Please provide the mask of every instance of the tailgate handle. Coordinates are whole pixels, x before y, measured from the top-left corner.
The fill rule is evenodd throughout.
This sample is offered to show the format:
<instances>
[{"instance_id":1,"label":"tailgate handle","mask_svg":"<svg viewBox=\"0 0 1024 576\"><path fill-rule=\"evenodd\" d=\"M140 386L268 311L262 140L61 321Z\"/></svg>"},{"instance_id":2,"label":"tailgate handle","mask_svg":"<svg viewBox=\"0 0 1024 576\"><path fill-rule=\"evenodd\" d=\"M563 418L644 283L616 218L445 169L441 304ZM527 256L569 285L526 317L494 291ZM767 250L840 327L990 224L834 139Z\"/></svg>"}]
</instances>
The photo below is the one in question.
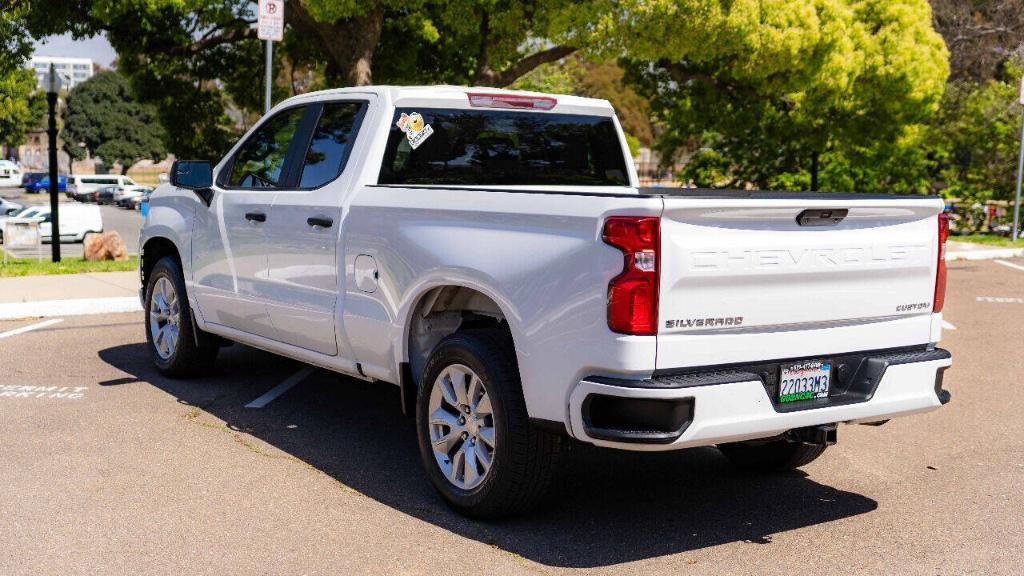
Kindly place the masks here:
<instances>
[{"instance_id":1,"label":"tailgate handle","mask_svg":"<svg viewBox=\"0 0 1024 576\"><path fill-rule=\"evenodd\" d=\"M797 223L801 226L832 226L836 225L844 219L848 213L848 209L806 209L797 216Z\"/></svg>"}]
</instances>

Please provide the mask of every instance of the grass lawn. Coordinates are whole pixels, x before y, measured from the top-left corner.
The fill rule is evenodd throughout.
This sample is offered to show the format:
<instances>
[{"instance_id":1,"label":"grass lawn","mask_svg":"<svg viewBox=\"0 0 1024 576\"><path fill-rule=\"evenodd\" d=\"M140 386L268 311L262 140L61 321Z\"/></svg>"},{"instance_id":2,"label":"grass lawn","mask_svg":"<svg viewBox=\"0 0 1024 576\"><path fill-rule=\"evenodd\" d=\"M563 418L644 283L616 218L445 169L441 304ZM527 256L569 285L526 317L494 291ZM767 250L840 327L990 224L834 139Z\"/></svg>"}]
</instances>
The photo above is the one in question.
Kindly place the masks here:
<instances>
[{"instance_id":1,"label":"grass lawn","mask_svg":"<svg viewBox=\"0 0 1024 576\"><path fill-rule=\"evenodd\" d=\"M130 256L129 260L120 262L114 261L87 261L80 257L62 257L61 262L55 264L50 261L50 256L47 250L42 263L35 258L13 258L9 257L5 265L0 253L0 277L37 275L70 274L90 272L132 271L138 269L138 256Z\"/></svg>"},{"instance_id":2,"label":"grass lawn","mask_svg":"<svg viewBox=\"0 0 1024 576\"><path fill-rule=\"evenodd\" d=\"M993 235L974 234L960 236L954 235L949 236L949 241L964 242L989 245L1012 247L1019 247L1024 248L1024 240L1018 240L1016 244L1012 242L1010 238Z\"/></svg>"}]
</instances>

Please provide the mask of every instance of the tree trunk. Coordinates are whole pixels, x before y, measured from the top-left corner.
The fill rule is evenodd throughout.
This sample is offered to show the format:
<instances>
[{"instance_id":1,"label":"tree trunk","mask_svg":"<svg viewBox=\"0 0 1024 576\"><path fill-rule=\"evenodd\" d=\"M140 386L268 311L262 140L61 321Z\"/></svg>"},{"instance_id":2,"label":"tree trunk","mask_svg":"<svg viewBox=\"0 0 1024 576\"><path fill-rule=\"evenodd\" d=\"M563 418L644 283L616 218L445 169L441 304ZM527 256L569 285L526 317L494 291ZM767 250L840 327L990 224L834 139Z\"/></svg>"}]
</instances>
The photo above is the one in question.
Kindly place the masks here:
<instances>
[{"instance_id":1,"label":"tree trunk","mask_svg":"<svg viewBox=\"0 0 1024 576\"><path fill-rule=\"evenodd\" d=\"M342 19L332 23L319 22L308 12L299 0L293 0L286 3L286 19L293 28L302 35L314 38L326 54L328 61L326 73L329 83L345 86L358 86L372 84L372 62L381 34L384 18L384 7L380 0L375 1L365 14L352 18Z\"/></svg>"},{"instance_id":2,"label":"tree trunk","mask_svg":"<svg viewBox=\"0 0 1024 576\"><path fill-rule=\"evenodd\" d=\"M811 185L810 187L811 191L818 191L819 185L818 181L819 165L819 153L815 151L812 153L811 172Z\"/></svg>"},{"instance_id":3,"label":"tree trunk","mask_svg":"<svg viewBox=\"0 0 1024 576\"><path fill-rule=\"evenodd\" d=\"M478 86L487 86L501 88L506 87L544 63L552 62L568 56L577 50L573 47L560 45L546 49L523 58L500 71L492 69L487 59L486 51L480 55L482 58L473 83Z\"/></svg>"}]
</instances>

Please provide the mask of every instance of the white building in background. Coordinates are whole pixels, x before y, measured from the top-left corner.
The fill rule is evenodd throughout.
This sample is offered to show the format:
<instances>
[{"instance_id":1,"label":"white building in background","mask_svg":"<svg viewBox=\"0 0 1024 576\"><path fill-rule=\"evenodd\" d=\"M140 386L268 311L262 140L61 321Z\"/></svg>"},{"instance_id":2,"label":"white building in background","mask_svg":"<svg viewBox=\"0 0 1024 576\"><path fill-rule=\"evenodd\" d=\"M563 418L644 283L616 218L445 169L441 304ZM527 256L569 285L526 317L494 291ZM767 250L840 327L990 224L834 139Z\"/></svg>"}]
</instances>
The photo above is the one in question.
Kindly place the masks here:
<instances>
[{"instance_id":1,"label":"white building in background","mask_svg":"<svg viewBox=\"0 0 1024 576\"><path fill-rule=\"evenodd\" d=\"M51 62L62 79L62 87L66 90L70 90L76 85L92 77L94 68L92 59L88 58L33 56L29 65L35 73L39 87L45 90L45 83Z\"/></svg>"}]
</instances>

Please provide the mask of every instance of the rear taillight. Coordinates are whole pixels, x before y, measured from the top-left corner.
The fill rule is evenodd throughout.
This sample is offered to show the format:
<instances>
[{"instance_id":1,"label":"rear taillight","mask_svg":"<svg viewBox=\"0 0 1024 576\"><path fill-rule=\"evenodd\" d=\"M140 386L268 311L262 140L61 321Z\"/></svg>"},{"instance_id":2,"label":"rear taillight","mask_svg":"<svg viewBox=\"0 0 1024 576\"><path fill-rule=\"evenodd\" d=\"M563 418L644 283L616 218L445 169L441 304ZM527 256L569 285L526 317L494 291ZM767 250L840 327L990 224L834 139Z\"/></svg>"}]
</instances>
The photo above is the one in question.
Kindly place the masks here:
<instances>
[{"instance_id":1,"label":"rear taillight","mask_svg":"<svg viewBox=\"0 0 1024 576\"><path fill-rule=\"evenodd\" d=\"M944 213L938 214L938 235L937 268L936 281L933 302L933 312L941 312L943 308L946 290L947 276L947 269L945 257L946 244L949 234L949 227L948 216Z\"/></svg>"},{"instance_id":2,"label":"rear taillight","mask_svg":"<svg viewBox=\"0 0 1024 576\"><path fill-rule=\"evenodd\" d=\"M635 335L653 335L657 333L660 253L660 219L656 217L625 217L618 216L608 218L604 224L603 237L605 242L621 250L624 256L623 272L610 281L608 292L608 326L614 332Z\"/></svg>"}]
</instances>

